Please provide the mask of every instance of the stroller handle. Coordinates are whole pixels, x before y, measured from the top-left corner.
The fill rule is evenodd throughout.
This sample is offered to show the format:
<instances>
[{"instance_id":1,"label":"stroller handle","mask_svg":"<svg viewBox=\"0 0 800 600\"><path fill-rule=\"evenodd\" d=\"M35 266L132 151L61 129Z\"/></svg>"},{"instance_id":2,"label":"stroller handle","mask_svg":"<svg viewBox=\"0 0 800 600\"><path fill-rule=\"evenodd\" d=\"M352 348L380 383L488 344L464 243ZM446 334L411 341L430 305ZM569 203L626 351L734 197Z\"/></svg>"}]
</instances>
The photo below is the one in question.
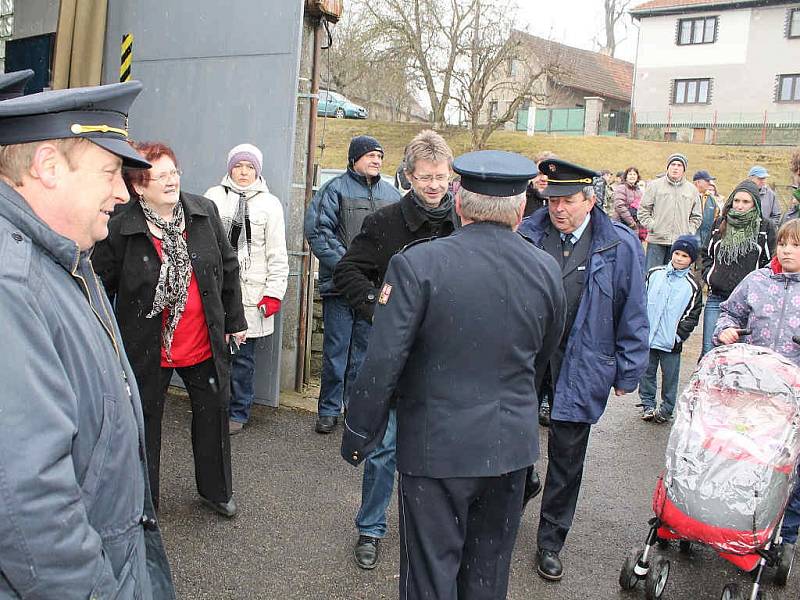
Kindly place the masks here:
<instances>
[{"instance_id":1,"label":"stroller handle","mask_svg":"<svg viewBox=\"0 0 800 600\"><path fill-rule=\"evenodd\" d=\"M752 331L752 329L746 328L737 328L735 330L738 336L747 336L751 335ZM795 342L800 344L800 336L795 336L798 337L798 340L799 341Z\"/></svg>"}]
</instances>

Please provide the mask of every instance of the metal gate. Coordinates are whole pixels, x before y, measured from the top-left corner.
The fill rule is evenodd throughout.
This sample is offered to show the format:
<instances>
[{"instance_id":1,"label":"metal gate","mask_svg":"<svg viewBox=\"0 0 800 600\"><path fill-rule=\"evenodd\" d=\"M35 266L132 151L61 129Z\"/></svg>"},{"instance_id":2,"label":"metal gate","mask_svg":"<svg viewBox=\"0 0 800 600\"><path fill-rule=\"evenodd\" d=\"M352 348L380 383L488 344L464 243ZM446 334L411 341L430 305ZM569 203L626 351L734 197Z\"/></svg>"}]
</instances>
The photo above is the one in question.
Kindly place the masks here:
<instances>
[{"instance_id":1,"label":"metal gate","mask_svg":"<svg viewBox=\"0 0 800 600\"><path fill-rule=\"evenodd\" d=\"M559 109L549 109L537 108L535 118L535 133L555 133L569 135L582 135L584 132L584 127L585 109L581 108Z\"/></svg>"}]
</instances>

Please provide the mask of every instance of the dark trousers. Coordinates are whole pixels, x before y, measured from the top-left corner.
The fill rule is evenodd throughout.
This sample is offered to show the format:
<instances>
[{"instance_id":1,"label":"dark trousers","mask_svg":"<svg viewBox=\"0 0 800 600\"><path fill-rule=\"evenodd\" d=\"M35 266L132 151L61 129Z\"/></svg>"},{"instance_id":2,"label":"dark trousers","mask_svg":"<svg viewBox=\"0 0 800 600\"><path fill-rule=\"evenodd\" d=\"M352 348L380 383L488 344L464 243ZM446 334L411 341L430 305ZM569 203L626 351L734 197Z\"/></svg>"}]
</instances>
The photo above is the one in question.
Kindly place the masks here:
<instances>
[{"instance_id":1,"label":"dark trousers","mask_svg":"<svg viewBox=\"0 0 800 600\"><path fill-rule=\"evenodd\" d=\"M197 489L200 495L213 502L228 502L232 494L231 458L228 415L229 385L218 382L213 360L209 359L197 365L176 369L184 383L190 399L192 412L191 433ZM142 398L144 416L145 438L150 484L154 506L158 509L162 423L165 395L173 372L173 368L161 368L157 397Z\"/></svg>"},{"instance_id":2,"label":"dark trousers","mask_svg":"<svg viewBox=\"0 0 800 600\"><path fill-rule=\"evenodd\" d=\"M542 493L541 510L537 541L539 549L560 552L573 521L582 478L584 462L590 431L590 424L551 420L548 435L548 464L544 489Z\"/></svg>"},{"instance_id":3,"label":"dark trousers","mask_svg":"<svg viewBox=\"0 0 800 600\"><path fill-rule=\"evenodd\" d=\"M527 468L495 477L437 479L400 474L398 486L401 554L400 575L400 600L502 600L506 598L511 559L522 511L524 481Z\"/></svg>"}]
</instances>

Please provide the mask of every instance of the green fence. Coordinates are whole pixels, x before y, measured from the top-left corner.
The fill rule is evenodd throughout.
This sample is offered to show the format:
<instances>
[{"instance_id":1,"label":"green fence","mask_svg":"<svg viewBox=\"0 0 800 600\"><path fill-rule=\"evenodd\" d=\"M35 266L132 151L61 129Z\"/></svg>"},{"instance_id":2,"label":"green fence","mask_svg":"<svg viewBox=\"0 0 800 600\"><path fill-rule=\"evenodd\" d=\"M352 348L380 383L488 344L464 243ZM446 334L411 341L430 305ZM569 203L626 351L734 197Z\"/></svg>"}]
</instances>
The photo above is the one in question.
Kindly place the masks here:
<instances>
[{"instance_id":1,"label":"green fence","mask_svg":"<svg viewBox=\"0 0 800 600\"><path fill-rule=\"evenodd\" d=\"M560 109L549 109L537 108L535 116L535 125L534 129L536 133L554 133L570 135L582 135L584 131L584 126L585 110L582 108Z\"/></svg>"}]
</instances>

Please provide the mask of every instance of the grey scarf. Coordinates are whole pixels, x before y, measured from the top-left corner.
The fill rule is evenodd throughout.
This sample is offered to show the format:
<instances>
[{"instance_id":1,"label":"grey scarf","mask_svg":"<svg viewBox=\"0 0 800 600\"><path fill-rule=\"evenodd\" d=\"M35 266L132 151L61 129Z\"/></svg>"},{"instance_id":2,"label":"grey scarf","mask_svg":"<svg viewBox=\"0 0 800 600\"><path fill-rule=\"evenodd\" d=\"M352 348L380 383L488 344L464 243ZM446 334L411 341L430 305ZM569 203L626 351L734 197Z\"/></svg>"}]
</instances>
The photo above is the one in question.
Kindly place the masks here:
<instances>
[{"instance_id":1,"label":"grey scarf","mask_svg":"<svg viewBox=\"0 0 800 600\"><path fill-rule=\"evenodd\" d=\"M165 349L167 357L171 361L171 347L175 331L185 309L192 270L186 243L181 230L184 216L181 202L177 203L173 211L172 219L168 222L158 215L140 197L140 204L144 213L146 220L161 229L163 237L162 242L162 260L152 310L145 316L152 318L162 313L166 308L169 312L162 334L162 344Z\"/></svg>"},{"instance_id":2,"label":"grey scarf","mask_svg":"<svg viewBox=\"0 0 800 600\"><path fill-rule=\"evenodd\" d=\"M435 207L431 207L418 197L416 193L412 190L411 192L414 202L417 207L425 216L427 220L433 223L438 223L443 221L450 217L454 202L452 194L448 192L441 200L439 205Z\"/></svg>"}]
</instances>

